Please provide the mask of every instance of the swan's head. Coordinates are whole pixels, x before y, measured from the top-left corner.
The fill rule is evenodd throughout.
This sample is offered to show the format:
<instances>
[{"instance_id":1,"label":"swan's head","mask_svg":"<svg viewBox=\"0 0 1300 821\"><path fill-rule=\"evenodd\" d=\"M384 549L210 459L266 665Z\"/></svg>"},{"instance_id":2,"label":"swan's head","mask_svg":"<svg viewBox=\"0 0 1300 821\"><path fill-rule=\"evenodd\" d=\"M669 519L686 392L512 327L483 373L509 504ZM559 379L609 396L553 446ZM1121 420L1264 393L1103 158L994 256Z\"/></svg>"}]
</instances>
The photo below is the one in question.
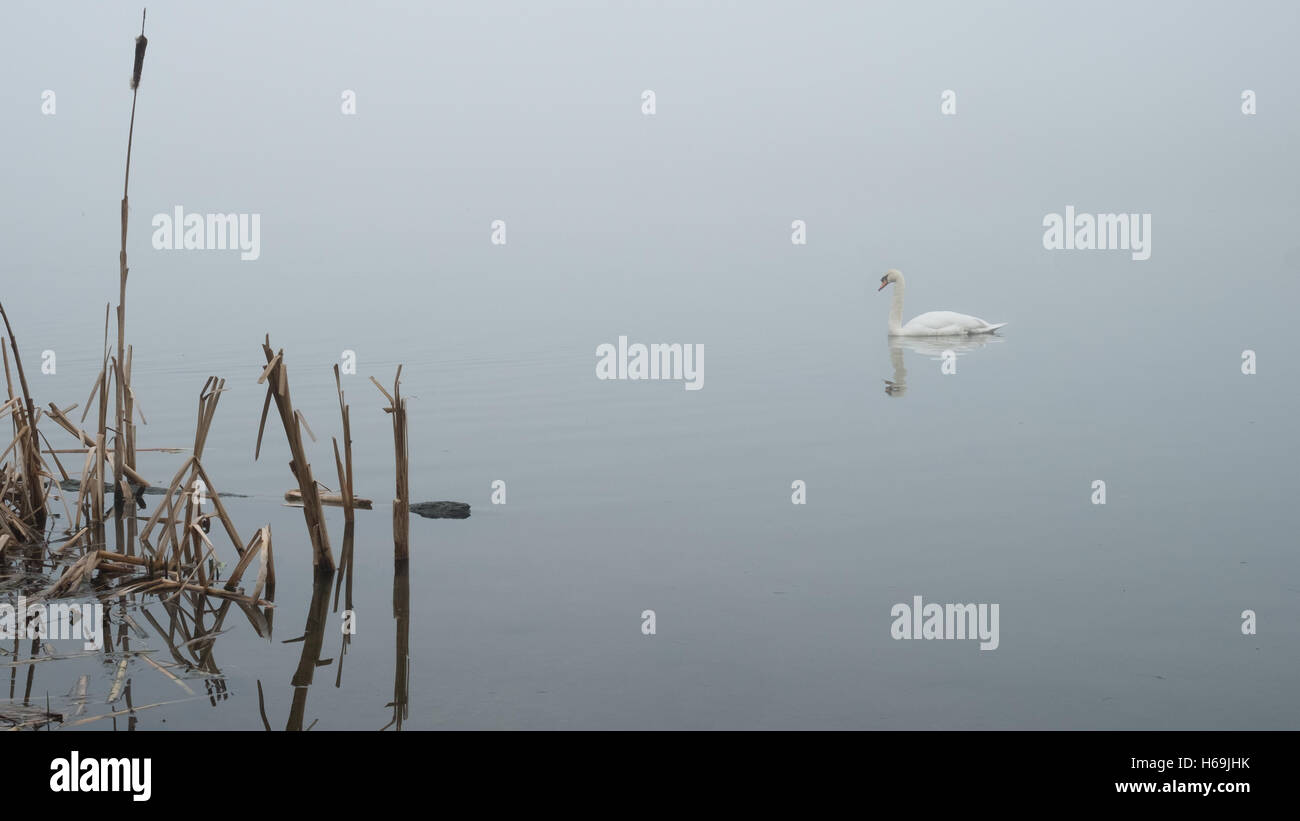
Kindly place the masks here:
<instances>
[{"instance_id":1,"label":"swan's head","mask_svg":"<svg viewBox=\"0 0 1300 821\"><path fill-rule=\"evenodd\" d=\"M889 284L899 281L902 275L897 269L889 269L881 278L881 284L877 291L883 290Z\"/></svg>"}]
</instances>

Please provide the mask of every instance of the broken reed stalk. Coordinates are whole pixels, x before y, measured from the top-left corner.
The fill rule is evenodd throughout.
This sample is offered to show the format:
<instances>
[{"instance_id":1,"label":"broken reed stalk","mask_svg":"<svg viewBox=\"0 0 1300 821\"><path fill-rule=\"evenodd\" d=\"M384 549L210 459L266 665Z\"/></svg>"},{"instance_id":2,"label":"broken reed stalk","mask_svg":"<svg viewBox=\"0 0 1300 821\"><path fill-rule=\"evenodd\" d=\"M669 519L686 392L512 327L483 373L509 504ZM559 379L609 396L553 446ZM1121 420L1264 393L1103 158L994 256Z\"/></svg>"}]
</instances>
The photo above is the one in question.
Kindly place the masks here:
<instances>
[{"instance_id":1,"label":"broken reed stalk","mask_svg":"<svg viewBox=\"0 0 1300 821\"><path fill-rule=\"evenodd\" d=\"M15 430L15 440L23 485L17 498L23 522L39 531L44 529L47 516L41 479L41 461L39 437L37 431L37 415L22 365L19 351L13 331L2 305L0 303L0 317L4 323L18 376L22 394L22 402L12 407ZM5 362L9 396L14 399L12 383L8 376L8 359L6 355Z\"/></svg>"},{"instance_id":2,"label":"broken reed stalk","mask_svg":"<svg viewBox=\"0 0 1300 821\"><path fill-rule=\"evenodd\" d=\"M292 459L289 465L302 497L304 517L313 549L313 565L318 572L334 572L335 564L329 543L318 486L312 475L311 467L306 458L300 427L307 425L301 414L294 409L290 394L288 377L282 350L273 353L268 334L263 345L267 364L258 380L258 385L267 381L268 387L258 431L255 459L260 455L260 447L270 403L274 401L285 431Z\"/></svg>"},{"instance_id":3,"label":"broken reed stalk","mask_svg":"<svg viewBox=\"0 0 1300 821\"><path fill-rule=\"evenodd\" d=\"M115 381L115 430L113 460L114 512L116 543L121 553L125 536L123 528L123 514L131 494L122 492L124 466L134 467L134 455L130 450L134 439L128 429L133 423L133 401L127 380L128 372L125 338L126 289L129 270L127 264L128 201L129 180L135 113L147 39L144 35L145 12L142 12L142 31L136 39L131 84L133 95L127 146L123 196L121 203L121 244L119 261L120 273L119 304L117 308L117 354L114 369ZM127 544L128 551L133 550L132 546Z\"/></svg>"},{"instance_id":4,"label":"broken reed stalk","mask_svg":"<svg viewBox=\"0 0 1300 821\"><path fill-rule=\"evenodd\" d=\"M350 408L345 404L341 381L339 364L333 367L340 406L344 444L344 458L340 459L337 438L333 441L336 466L339 474L340 492L344 509L345 522L349 524L354 521L354 509L357 505L353 487L353 469L350 426ZM369 510L369 503L361 506ZM332 503L326 499L325 504Z\"/></svg>"},{"instance_id":5,"label":"broken reed stalk","mask_svg":"<svg viewBox=\"0 0 1300 821\"><path fill-rule=\"evenodd\" d=\"M191 556L195 556L200 551L199 540L206 541L202 531L195 527L202 503L211 500L238 554L242 554L243 546L231 519L220 501L220 497L203 468L201 461L208 434L221 394L225 389L225 380L213 376L208 378L200 392L190 477L187 483L185 527L183 531ZM200 565L200 580L206 579Z\"/></svg>"},{"instance_id":6,"label":"broken reed stalk","mask_svg":"<svg viewBox=\"0 0 1300 821\"><path fill-rule=\"evenodd\" d=\"M349 498L343 494L331 493L320 493L319 495L322 505L345 508L345 517L349 508L354 509L369 510L373 509L373 501L369 499L360 497L353 497ZM302 504L301 492L293 488L284 493L284 500L292 505Z\"/></svg>"},{"instance_id":7,"label":"broken reed stalk","mask_svg":"<svg viewBox=\"0 0 1300 821\"><path fill-rule=\"evenodd\" d=\"M202 544L212 545L198 526L200 522L215 515L221 522L237 554L242 558L245 551L242 541L214 483L202 465L201 459L220 396L224 391L224 380L214 376L208 378L200 392L193 452L182 464L167 487L167 491L140 533L139 542L156 556L164 556L169 546L173 548L173 563L177 566L186 563L201 562ZM149 541L153 529L163 521L163 535L156 547ZM198 504L209 501L213 503L215 514L202 514ZM178 537L176 529L178 523L183 526ZM200 567L199 572L201 581L206 576Z\"/></svg>"},{"instance_id":8,"label":"broken reed stalk","mask_svg":"<svg viewBox=\"0 0 1300 821\"><path fill-rule=\"evenodd\" d=\"M269 580L274 587L273 557L271 551L271 530L269 525L261 528L247 547L225 585L226 590L235 591L244 573L253 559L257 557L260 561L258 577L251 597L257 600Z\"/></svg>"},{"instance_id":9,"label":"broken reed stalk","mask_svg":"<svg viewBox=\"0 0 1300 821\"><path fill-rule=\"evenodd\" d=\"M90 511L88 520L92 527L92 541L98 545L106 544L103 529L104 497L104 487L102 462L107 456L106 449L108 425L107 416L109 365L110 360L108 341L111 305L106 305L102 363L101 371L97 380L98 408L96 444L96 457L92 466L94 483L93 494L89 497Z\"/></svg>"},{"instance_id":10,"label":"broken reed stalk","mask_svg":"<svg viewBox=\"0 0 1300 821\"><path fill-rule=\"evenodd\" d=\"M393 393L389 394L372 375L371 380L390 402L390 406L383 411L392 414L395 448L396 496L393 505L394 558L402 561L409 557L409 456L407 433L406 404L400 393L400 378L402 366L398 365Z\"/></svg>"},{"instance_id":11,"label":"broken reed stalk","mask_svg":"<svg viewBox=\"0 0 1300 821\"><path fill-rule=\"evenodd\" d=\"M137 481L138 474L135 469L136 463L136 429L133 416L136 409L135 399L132 384L133 346L127 345L124 370L124 412L125 424L122 432L125 437L123 471L131 481ZM126 516L128 553L134 553L137 533L137 522L134 514ZM134 492L130 492L124 500L124 510L129 510L129 505L134 499ZM126 482L118 482L124 486Z\"/></svg>"}]
</instances>

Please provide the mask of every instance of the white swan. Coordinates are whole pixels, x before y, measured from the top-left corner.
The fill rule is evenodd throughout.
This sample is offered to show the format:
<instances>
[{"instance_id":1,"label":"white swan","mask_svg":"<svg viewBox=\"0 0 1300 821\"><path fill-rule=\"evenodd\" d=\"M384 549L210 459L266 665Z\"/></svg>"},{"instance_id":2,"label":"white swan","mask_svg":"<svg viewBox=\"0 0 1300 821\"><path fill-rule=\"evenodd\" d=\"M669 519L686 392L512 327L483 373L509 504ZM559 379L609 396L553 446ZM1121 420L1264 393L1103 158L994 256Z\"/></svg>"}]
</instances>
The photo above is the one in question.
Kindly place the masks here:
<instances>
[{"instance_id":1,"label":"white swan","mask_svg":"<svg viewBox=\"0 0 1300 821\"><path fill-rule=\"evenodd\" d=\"M912 319L905 325L901 323L905 285L903 275L897 269L890 269L881 279L880 291L893 282L895 286L888 323L889 336L960 336L991 333L1008 323L991 324L979 318L949 311L933 311L922 314Z\"/></svg>"}]
</instances>

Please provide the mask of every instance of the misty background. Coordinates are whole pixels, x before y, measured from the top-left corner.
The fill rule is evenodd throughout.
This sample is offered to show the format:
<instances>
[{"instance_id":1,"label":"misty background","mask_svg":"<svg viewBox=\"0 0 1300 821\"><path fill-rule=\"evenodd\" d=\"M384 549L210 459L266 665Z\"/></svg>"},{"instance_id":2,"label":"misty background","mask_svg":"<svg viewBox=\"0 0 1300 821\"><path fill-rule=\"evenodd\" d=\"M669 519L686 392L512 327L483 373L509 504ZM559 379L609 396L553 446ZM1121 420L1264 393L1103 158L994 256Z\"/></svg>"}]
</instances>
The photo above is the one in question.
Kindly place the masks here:
<instances>
[{"instance_id":1,"label":"misty background","mask_svg":"<svg viewBox=\"0 0 1300 821\"><path fill-rule=\"evenodd\" d=\"M285 350L294 396L320 441L310 447L318 478L334 484L329 438L340 430L330 367L355 350L359 375L347 378L359 491L382 505L392 497L391 426L368 375L388 385L399 362L410 407L413 500L458 499L475 506L468 522L412 522L414 632L412 717L432 726L1296 727L1300 609L1294 497L1300 108L1296 86L1300 14L1293 4L775 3L151 4L132 158L127 327L142 410L139 447L190 446L198 392L209 373L228 379L204 460L220 489L252 494L245 530L275 516L281 568L307 564L301 517L274 504L291 483L282 432L269 428L260 463L253 463L264 333ZM105 305L117 301L118 224L138 3L15 4L0 61L3 137L0 288L39 403L84 403L100 366ZM895 378L884 330L890 293L875 290L888 267L908 276L904 319L939 308L1009 323L1001 341L965 354L950 377L933 357L907 350L908 391L887 397L881 380ZM917 594L936 602L1001 602L1001 646L889 640L889 607ZM705 345L705 387L595 380L595 347L618 339ZM150 218L180 205L188 212L261 214L261 258L244 262L232 251L154 251ZM1152 253L1044 251L1042 218L1069 205L1084 213L1152 213ZM178 457L140 455L148 477L165 482ZM369 514L373 555L384 556L388 515ZM1260 635L1241 636L1239 614L1259 611ZM658 636L640 635L642 609L658 610ZM57 352L57 375L35 375L44 349ZM790 505L792 480L808 482L808 506ZM492 480L508 482L508 504L488 504ZM1090 504L1092 480L1108 481L1107 506ZM1258 352L1259 374L1240 373L1244 349ZM957 92L957 116L939 113L943 90ZM789 242L794 219L807 222L807 246ZM508 245L489 242L495 219L507 221ZM1242 115L1242 90L1256 92L1258 114ZM57 114L41 115L43 90L57 93ZM356 115L340 113L343 90L356 92ZM656 114L641 114L645 89L656 92Z\"/></svg>"}]
</instances>

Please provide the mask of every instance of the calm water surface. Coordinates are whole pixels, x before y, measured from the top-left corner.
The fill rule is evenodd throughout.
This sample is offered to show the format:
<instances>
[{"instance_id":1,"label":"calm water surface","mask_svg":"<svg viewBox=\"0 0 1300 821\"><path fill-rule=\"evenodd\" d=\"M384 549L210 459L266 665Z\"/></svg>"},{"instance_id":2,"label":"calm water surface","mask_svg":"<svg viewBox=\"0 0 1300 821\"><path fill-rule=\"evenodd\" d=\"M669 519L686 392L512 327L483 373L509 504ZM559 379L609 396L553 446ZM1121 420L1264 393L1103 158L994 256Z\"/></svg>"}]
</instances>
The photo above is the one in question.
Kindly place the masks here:
<instances>
[{"instance_id":1,"label":"calm water surface","mask_svg":"<svg viewBox=\"0 0 1300 821\"><path fill-rule=\"evenodd\" d=\"M228 505L243 532L272 525L279 581L271 640L261 639L235 609L211 654L221 681L189 680L196 692L222 695L141 711L137 727L259 728L258 681L270 726L375 729L390 723L402 669L393 604L409 597L408 728L1045 727L1294 727L1298 599L1290 419L1276 381L1241 376L1233 352L1211 340L1163 337L1136 342L1038 329L1030 318L982 344L959 344L956 374L941 374L942 342L888 340L877 326L849 333L830 325L787 336L755 322L694 335L707 349L705 390L686 393L678 383L597 382L594 346L618 333L596 323L440 326L424 346L405 343L404 388L411 397L412 484L415 499L457 499L474 505L468 521L413 519L410 574L395 581L390 530L391 436L381 397L363 374L392 378L387 361L347 378L361 493L380 503L358 515L352 588L357 631L345 650L331 589L315 601L301 512L278 503L289 482L282 433L270 427L261 462L251 460L259 401L256 346L203 363L138 361L136 380L142 401L191 384L194 396L147 402L149 443L186 444L198 388L209 371L238 375L221 405L206 461L220 489L251 494ZM1000 648L982 653L974 643L892 641L890 607L916 595L935 602L999 602ZM321 439L312 449L318 475L332 485L327 437L339 432L327 351L289 352L294 397ZM82 672L90 672L92 703L112 686L113 662L37 664L33 692L67 693ZM183 697L177 685L135 660L129 678L135 705ZM321 665L305 685L301 636L314 611ZM1261 635L1241 636L1238 614L1248 608L1260 613ZM149 475L164 481L176 456L149 456ZM138 613L145 634L131 646L166 648ZM1091 482L1107 481L1107 505L1091 505ZM507 504L488 503L494 479L507 482ZM657 635L640 634L644 609L657 611ZM796 478L807 482L808 504L789 503ZM341 513L329 511L334 549L343 541ZM883 315L885 297L855 307ZM83 366L69 356L65 376ZM1213 375L1203 362L1223 358Z\"/></svg>"}]
</instances>

